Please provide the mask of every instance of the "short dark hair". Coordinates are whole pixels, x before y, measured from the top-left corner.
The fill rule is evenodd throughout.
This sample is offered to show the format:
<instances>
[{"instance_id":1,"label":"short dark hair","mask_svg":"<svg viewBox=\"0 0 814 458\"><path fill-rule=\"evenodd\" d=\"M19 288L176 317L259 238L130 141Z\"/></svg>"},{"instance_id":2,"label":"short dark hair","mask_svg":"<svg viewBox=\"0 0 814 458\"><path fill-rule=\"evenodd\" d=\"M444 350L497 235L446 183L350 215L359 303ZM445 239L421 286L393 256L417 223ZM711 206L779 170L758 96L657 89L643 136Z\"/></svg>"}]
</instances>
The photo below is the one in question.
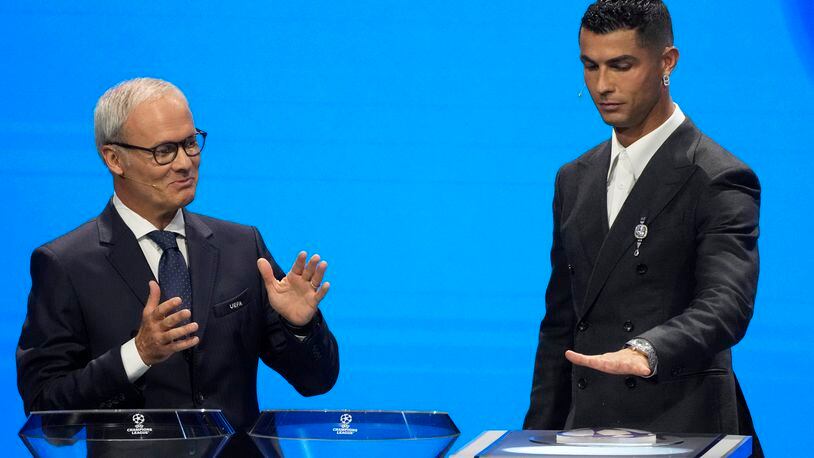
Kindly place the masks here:
<instances>
[{"instance_id":1,"label":"short dark hair","mask_svg":"<svg viewBox=\"0 0 814 458\"><path fill-rule=\"evenodd\" d=\"M645 48L662 49L673 44L673 34L671 18L666 6L661 0L598 0L588 7L581 21L581 27L596 34L605 34L619 30L635 30L641 46Z\"/></svg>"}]
</instances>

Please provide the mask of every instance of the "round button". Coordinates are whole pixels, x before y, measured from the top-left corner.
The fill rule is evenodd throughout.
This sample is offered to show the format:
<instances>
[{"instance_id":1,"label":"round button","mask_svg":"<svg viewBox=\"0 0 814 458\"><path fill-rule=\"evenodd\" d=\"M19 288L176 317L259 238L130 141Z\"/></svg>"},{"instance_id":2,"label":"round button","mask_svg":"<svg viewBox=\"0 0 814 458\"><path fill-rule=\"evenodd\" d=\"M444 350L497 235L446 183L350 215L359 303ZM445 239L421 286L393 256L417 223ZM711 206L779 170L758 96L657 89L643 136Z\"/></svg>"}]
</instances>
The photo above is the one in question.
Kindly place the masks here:
<instances>
[{"instance_id":1,"label":"round button","mask_svg":"<svg viewBox=\"0 0 814 458\"><path fill-rule=\"evenodd\" d=\"M630 389L634 389L637 385L637 381L635 377L626 377L625 380L625 385Z\"/></svg>"},{"instance_id":2,"label":"round button","mask_svg":"<svg viewBox=\"0 0 814 458\"><path fill-rule=\"evenodd\" d=\"M574 275L575 271L574 266L570 264L568 264L568 270L571 275Z\"/></svg>"},{"instance_id":3,"label":"round button","mask_svg":"<svg viewBox=\"0 0 814 458\"><path fill-rule=\"evenodd\" d=\"M634 328L634 326L632 322L628 320L629 321L625 321L623 325L623 328L625 332L632 332Z\"/></svg>"},{"instance_id":4,"label":"round button","mask_svg":"<svg viewBox=\"0 0 814 458\"><path fill-rule=\"evenodd\" d=\"M636 266L636 270L639 275L643 275L647 273L648 269L648 266L645 264L639 264Z\"/></svg>"},{"instance_id":5,"label":"round button","mask_svg":"<svg viewBox=\"0 0 814 458\"><path fill-rule=\"evenodd\" d=\"M580 332L583 332L587 330L589 326L588 322L584 321L580 321L577 327Z\"/></svg>"},{"instance_id":6,"label":"round button","mask_svg":"<svg viewBox=\"0 0 814 458\"><path fill-rule=\"evenodd\" d=\"M580 378L577 382L577 387L580 389L585 389L587 386L587 382L584 378Z\"/></svg>"},{"instance_id":7,"label":"round button","mask_svg":"<svg viewBox=\"0 0 814 458\"><path fill-rule=\"evenodd\" d=\"M198 393L196 396L195 401L199 404L203 404L205 400L205 398L203 394L202 393Z\"/></svg>"}]
</instances>

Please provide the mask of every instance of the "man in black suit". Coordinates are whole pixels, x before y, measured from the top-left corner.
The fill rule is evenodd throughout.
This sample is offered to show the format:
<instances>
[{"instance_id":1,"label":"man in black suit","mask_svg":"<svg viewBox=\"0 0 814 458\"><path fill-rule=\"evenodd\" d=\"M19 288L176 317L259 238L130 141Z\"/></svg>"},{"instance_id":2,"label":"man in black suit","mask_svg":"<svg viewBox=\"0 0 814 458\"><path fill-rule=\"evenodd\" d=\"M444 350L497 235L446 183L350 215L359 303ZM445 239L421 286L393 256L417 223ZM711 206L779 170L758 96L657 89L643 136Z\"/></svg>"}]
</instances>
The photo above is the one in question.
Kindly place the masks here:
<instances>
[{"instance_id":1,"label":"man in black suit","mask_svg":"<svg viewBox=\"0 0 814 458\"><path fill-rule=\"evenodd\" d=\"M229 444L232 456L257 453L245 433L258 416L256 381L259 359L285 377L302 395L311 396L327 392L338 378L338 346L318 308L330 285L322 282L327 266L316 254L308 262L302 251L287 274L276 264L255 227L244 226L192 213L185 209L195 196L201 154L207 134L195 127L185 96L172 84L157 79L137 78L112 87L98 100L94 116L97 150L113 177L114 195L101 214L73 231L34 250L31 262L32 288L17 351L18 386L26 411L113 408L221 408L239 434Z\"/></svg>"},{"instance_id":2,"label":"man in black suit","mask_svg":"<svg viewBox=\"0 0 814 458\"><path fill-rule=\"evenodd\" d=\"M758 276L758 225L760 186L757 177L746 165L699 131L670 98L670 77L680 56L673 44L671 19L664 3L656 0L601 0L589 6L581 22L579 42L586 86L604 121L613 127L612 137L561 168L557 174L553 210L552 272L546 295L546 312L541 324L529 407L524 429L556 429L580 427L632 427L655 431L754 435L751 417L732 369L731 349L744 335L752 314Z\"/></svg>"}]
</instances>

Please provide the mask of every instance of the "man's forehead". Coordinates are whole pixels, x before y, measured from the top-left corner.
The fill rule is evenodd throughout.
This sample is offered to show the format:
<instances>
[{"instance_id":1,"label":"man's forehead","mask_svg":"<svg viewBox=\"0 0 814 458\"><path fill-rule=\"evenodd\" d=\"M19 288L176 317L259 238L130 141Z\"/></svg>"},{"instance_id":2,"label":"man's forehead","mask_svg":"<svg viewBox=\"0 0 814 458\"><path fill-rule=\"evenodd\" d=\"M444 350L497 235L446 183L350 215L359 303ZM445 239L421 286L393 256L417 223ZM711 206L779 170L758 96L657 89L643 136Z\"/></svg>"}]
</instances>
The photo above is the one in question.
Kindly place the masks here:
<instances>
[{"instance_id":1,"label":"man's forehead","mask_svg":"<svg viewBox=\"0 0 814 458\"><path fill-rule=\"evenodd\" d=\"M133 109L123 125L125 132L129 135L142 135L162 137L168 136L184 138L193 127L192 115L184 97L169 93L142 102Z\"/></svg>"}]
</instances>

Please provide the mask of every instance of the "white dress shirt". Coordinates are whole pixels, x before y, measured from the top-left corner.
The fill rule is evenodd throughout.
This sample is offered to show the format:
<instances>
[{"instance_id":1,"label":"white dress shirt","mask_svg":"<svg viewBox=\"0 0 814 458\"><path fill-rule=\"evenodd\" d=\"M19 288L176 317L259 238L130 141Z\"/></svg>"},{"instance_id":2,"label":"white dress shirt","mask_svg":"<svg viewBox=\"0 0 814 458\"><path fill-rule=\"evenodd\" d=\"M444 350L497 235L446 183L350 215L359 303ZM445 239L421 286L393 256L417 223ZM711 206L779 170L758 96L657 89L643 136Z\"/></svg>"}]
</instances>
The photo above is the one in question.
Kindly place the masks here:
<instances>
[{"instance_id":1,"label":"white dress shirt","mask_svg":"<svg viewBox=\"0 0 814 458\"><path fill-rule=\"evenodd\" d=\"M612 131L610 165L607 178L607 206L609 226L612 226L615 219L624 202L638 179L653 156L671 134L683 123L686 118L678 105L674 103L674 110L670 117L661 125L646 135L626 147L619 143L615 130Z\"/></svg>"},{"instance_id":2,"label":"white dress shirt","mask_svg":"<svg viewBox=\"0 0 814 458\"><path fill-rule=\"evenodd\" d=\"M158 229L151 223L126 206L115 193L112 199L114 207L126 225L134 234L155 278L158 278L158 267L163 250L151 239L146 235ZM151 367L144 363L139 354L135 344L135 337L121 346L121 356L125 371L130 382L133 382L142 376ZM183 212L180 208L174 217L164 230L176 233L176 238L179 249L188 265L188 259Z\"/></svg>"}]
</instances>

